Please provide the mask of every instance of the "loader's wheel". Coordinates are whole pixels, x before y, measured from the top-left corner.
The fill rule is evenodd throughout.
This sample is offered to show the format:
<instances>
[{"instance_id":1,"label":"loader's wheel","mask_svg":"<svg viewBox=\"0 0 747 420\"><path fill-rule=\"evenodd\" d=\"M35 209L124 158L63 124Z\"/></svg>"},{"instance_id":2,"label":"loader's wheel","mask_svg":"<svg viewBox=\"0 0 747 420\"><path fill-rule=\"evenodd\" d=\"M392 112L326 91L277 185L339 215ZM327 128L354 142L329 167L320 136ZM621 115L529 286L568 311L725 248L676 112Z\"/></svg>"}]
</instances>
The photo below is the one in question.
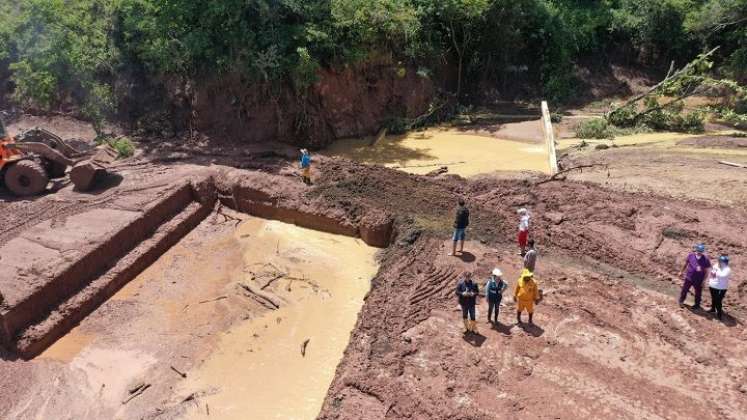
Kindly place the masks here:
<instances>
[{"instance_id":1,"label":"loader's wheel","mask_svg":"<svg viewBox=\"0 0 747 420\"><path fill-rule=\"evenodd\" d=\"M7 188L16 195L21 196L37 195L45 190L49 179L43 167L38 163L32 160L22 160L13 164L5 171L4 182Z\"/></svg>"}]
</instances>

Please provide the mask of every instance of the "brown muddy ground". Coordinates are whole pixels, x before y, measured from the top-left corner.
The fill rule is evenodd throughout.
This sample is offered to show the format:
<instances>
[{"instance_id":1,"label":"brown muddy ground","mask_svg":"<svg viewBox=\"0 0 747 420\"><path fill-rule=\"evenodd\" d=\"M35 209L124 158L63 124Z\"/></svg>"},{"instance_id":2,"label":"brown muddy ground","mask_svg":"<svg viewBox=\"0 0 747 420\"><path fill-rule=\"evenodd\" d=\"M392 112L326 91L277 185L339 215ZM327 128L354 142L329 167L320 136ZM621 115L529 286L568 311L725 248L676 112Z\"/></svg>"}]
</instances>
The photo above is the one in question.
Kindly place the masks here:
<instances>
[{"instance_id":1,"label":"brown muddy ground","mask_svg":"<svg viewBox=\"0 0 747 420\"><path fill-rule=\"evenodd\" d=\"M718 162L725 161L747 165L747 153L744 138L724 135L695 136L651 133L640 136L620 137L613 142L605 141L590 141L588 147L566 146L562 143L558 154L560 166L567 168L583 165L599 165L594 167L572 172L568 175L569 179L592 182L612 189L636 193L652 193L688 200L699 200L742 208L747 206L747 169L723 165ZM598 151L597 144L605 144L606 149Z\"/></svg>"},{"instance_id":2,"label":"brown muddy ground","mask_svg":"<svg viewBox=\"0 0 747 420\"><path fill-rule=\"evenodd\" d=\"M234 165L264 172L262 176L311 203L329 203L348 220L359 220L368 210L378 209L395 217L396 241L381 254L381 268L374 280L320 414L320 419L664 418L741 419L747 411L747 283L743 274L747 255L747 214L741 201L747 194L742 173L710 165L715 157L693 158L658 150L653 162L650 150L624 147L568 153L565 164L607 162L611 173L594 170L571 176L572 180L546 182L539 176L511 180L481 177L468 180L450 175L428 177L336 159L323 159L314 169L314 185L304 193L281 186L296 181L292 163L278 157L203 156L199 159L182 155L169 163L141 160L122 163L121 173L127 180L94 194L77 194L64 185L59 191L29 201L1 197L2 238L13 238L61 212L73 216L115 193L119 199L139 193L131 180L156 187L158 179L174 180L189 176L188 162L205 164L230 158ZM216 335L248 317L269 310L235 292L230 267L241 260L235 243L218 239L234 225L233 219L215 213L165 255L163 264L153 266L87 318L51 352L24 363L3 352L0 371L0 418L175 419L193 407L205 408L202 394L182 395L173 366L191 376L215 349ZM453 290L461 272L470 268L481 282L495 265L503 269L512 288L520 268L514 241L517 207L529 207L540 254L537 276L546 298L537 308L536 327L515 324L510 294L505 298L499 326L485 323L485 304L479 308L481 336L463 336ZM720 323L706 313L677 308L676 297L681 260L694 242L705 242L711 253L726 252L732 256L734 276L725 304L728 317ZM465 197L473 214L464 258L446 257L455 200ZM693 179L687 169L696 163L721 193L730 191L729 199L705 200L708 187L697 198L680 194ZM637 160L641 161L645 190L621 188ZM125 406L120 403L127 389L143 379L153 387ZM207 264L202 261L222 261L226 265ZM225 295L223 300L199 303Z\"/></svg>"},{"instance_id":3,"label":"brown muddy ground","mask_svg":"<svg viewBox=\"0 0 747 420\"><path fill-rule=\"evenodd\" d=\"M747 250L745 235L746 212L707 203L675 200L649 194L632 194L610 191L591 184L552 182L536 185L526 182L480 180L467 183L453 178L431 183L421 178L358 168L355 179L339 179L345 164L333 169L336 182L321 189L343 200L375 200L412 218L411 228L440 233L434 237L425 232L413 247L402 245L394 249L375 281L320 418L445 418L742 418L747 406L744 317L747 294L742 274L735 275L728 299L730 319L719 324L705 313L679 309L675 302L679 280L674 277L686 252L695 241L705 241L714 252L730 253L737 273ZM537 328L520 327L514 323L514 304L505 302L501 325L490 327L484 322L485 306L480 309L482 337L463 336L453 290L459 273L469 267L483 280L496 264L506 270L510 284L515 284L519 266L513 239L516 207L527 206L535 213L534 230L542 257L537 276L548 297L538 308ZM469 231L480 243L468 244L467 261L446 257L452 205L457 195L468 198L474 219Z\"/></svg>"}]
</instances>

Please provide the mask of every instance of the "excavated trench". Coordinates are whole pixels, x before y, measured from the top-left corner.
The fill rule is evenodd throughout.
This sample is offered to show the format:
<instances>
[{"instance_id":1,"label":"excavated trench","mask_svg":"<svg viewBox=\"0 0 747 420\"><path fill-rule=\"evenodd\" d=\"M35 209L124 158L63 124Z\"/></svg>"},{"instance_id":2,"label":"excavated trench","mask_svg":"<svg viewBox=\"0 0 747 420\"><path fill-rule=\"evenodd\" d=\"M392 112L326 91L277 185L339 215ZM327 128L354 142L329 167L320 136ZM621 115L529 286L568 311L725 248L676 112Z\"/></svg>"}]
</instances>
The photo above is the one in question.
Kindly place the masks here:
<instances>
[{"instance_id":1,"label":"excavated trench","mask_svg":"<svg viewBox=\"0 0 747 420\"><path fill-rule=\"evenodd\" d=\"M230 170L217 177L212 174L200 179L193 179L174 187L153 203L135 212L120 210L93 210L67 221L66 233L56 232L57 236L73 236L91 221L119 216L130 221L125 223L109 220L110 228L95 240L84 240L74 244L78 249L70 250L61 245L39 247L41 237L12 239L6 246L21 251L5 258L2 263L14 267L24 264L30 266L17 269L18 275L42 279L26 289L11 290L0 308L0 342L14 354L23 359L31 359L42 352L154 262L216 209L225 206L256 217L284 222L310 229L362 239L368 245L381 248L388 245L392 231L392 219L380 214L365 215L357 221L348 220L343 215L323 206L310 207L272 195L272 180L262 179L262 175ZM43 260L46 254L33 247L44 250L51 259L53 247L59 260L54 268L48 269L27 255L30 251L39 251L37 258Z\"/></svg>"}]
</instances>

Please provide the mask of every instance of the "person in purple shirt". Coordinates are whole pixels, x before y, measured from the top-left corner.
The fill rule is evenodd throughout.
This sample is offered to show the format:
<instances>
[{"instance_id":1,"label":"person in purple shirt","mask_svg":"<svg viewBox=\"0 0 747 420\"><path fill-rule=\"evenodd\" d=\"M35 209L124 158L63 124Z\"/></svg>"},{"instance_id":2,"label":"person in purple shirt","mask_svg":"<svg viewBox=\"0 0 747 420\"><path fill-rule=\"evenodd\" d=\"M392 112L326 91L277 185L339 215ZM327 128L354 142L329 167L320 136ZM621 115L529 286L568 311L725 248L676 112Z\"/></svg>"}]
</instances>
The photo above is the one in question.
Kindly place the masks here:
<instances>
[{"instance_id":1,"label":"person in purple shirt","mask_svg":"<svg viewBox=\"0 0 747 420\"><path fill-rule=\"evenodd\" d=\"M702 244L696 244L694 248L693 252L689 253L685 263L680 273L680 277L684 275L684 282L679 299L679 305L684 307L684 302L691 287L694 288L695 299L695 303L692 309L700 309L703 282L706 274L711 267L711 263L705 253L705 246Z\"/></svg>"}]
</instances>

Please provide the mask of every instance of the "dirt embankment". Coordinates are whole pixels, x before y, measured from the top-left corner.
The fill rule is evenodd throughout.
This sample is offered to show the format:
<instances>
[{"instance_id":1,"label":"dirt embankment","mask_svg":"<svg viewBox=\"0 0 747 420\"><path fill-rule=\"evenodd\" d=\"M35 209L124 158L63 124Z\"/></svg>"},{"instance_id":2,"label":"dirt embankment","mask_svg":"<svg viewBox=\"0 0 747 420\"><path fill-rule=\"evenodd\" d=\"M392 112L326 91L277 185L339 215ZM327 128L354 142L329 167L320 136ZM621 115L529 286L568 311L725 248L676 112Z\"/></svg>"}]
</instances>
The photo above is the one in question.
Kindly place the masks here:
<instances>
[{"instance_id":1,"label":"dirt embankment","mask_svg":"<svg viewBox=\"0 0 747 420\"><path fill-rule=\"evenodd\" d=\"M244 83L239 75L202 81L182 90L181 106L189 108L184 126L233 143L252 143L273 141L300 144L317 148L328 144L334 139L375 134L388 118L413 118L425 112L435 92L434 84L431 80L418 75L415 68L399 66L385 62L332 70L327 69L320 72L317 82L304 94L287 86L278 90L268 86Z\"/></svg>"},{"instance_id":2,"label":"dirt embankment","mask_svg":"<svg viewBox=\"0 0 747 420\"><path fill-rule=\"evenodd\" d=\"M745 212L706 202L677 200L650 194L629 194L578 182L497 181L489 178L471 181L448 176L437 180L343 162L330 163L314 193L354 206L376 204L395 215L398 237L376 278L320 416L324 419L364 418L492 419L497 418L740 418L747 407L743 382L747 376L747 337L741 327L747 308L747 283L740 274L734 277L727 296L728 316L724 323L715 322L711 315L677 308L675 297L680 281L675 278L686 253L695 242L705 242L713 255L722 252L731 254L735 273L741 272L747 251ZM532 227L541 255L537 274L546 299L538 307L535 327L515 324L515 307L507 291L500 323L492 327L484 321L487 308L482 303L478 311L481 336L463 336L453 289L461 272L473 270L482 284L493 266L501 266L512 287L521 268L514 243L517 207L529 207L533 214ZM466 197L473 217L467 236L480 241L467 244L464 258L446 257L455 198Z\"/></svg>"},{"instance_id":3,"label":"dirt embankment","mask_svg":"<svg viewBox=\"0 0 747 420\"><path fill-rule=\"evenodd\" d=\"M533 234L542 248L551 249L583 259L599 262L616 269L667 284L680 282L672 276L681 268L682 259L695 242L704 242L714 255L719 252L730 254L735 262L735 271L747 254L746 212L742 209L735 209L697 200L685 201L650 194L618 192L590 184L574 182L549 182L537 184L537 180L516 181L487 178L470 181L448 176L434 179L342 161L328 162L318 185L310 194L345 207L352 213L359 208L379 208L397 217L395 228L402 238L417 232L432 233L447 237L452 227L454 206L458 196L466 199L472 211L472 219L469 236L488 244L513 247L517 222L516 209L527 206L532 213ZM736 285L733 299L747 306L747 286Z\"/></svg>"}]
</instances>

